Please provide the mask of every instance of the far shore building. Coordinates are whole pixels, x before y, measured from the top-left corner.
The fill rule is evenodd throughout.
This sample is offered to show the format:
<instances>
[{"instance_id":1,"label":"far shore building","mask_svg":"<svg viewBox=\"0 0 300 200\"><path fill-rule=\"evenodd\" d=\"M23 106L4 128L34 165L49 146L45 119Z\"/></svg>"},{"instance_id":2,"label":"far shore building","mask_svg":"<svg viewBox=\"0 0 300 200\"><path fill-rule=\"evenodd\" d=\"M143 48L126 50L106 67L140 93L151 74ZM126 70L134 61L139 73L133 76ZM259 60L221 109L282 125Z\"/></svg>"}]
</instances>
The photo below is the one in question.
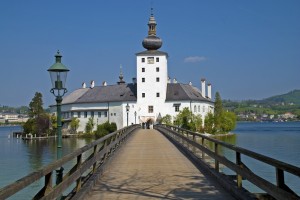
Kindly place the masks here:
<instances>
[{"instance_id":1,"label":"far shore building","mask_svg":"<svg viewBox=\"0 0 300 200\"><path fill-rule=\"evenodd\" d=\"M156 22L152 13L148 23L148 36L143 40L142 44L145 49L144 51L136 53L136 76L131 83L126 83L121 70L117 84L109 85L104 81L101 86L96 86L93 80L88 88L84 82L81 87L64 97L62 104L62 110L64 122L64 126L68 126L68 122L74 117L79 118L80 124L78 131L84 131L87 122L89 118L93 118L96 125L101 124L107 121L116 123L118 129L122 128L128 125L135 124L147 124L148 126L156 123L163 117L168 114L174 117L182 110L186 107L196 115L201 115L203 120L209 112L214 112L214 104L212 100L211 84L207 84L204 78L201 79L201 90L194 86L190 83L186 84L177 82L175 79L171 80L168 75L168 53L158 50L162 45L162 40L156 36Z\"/></svg>"}]
</instances>

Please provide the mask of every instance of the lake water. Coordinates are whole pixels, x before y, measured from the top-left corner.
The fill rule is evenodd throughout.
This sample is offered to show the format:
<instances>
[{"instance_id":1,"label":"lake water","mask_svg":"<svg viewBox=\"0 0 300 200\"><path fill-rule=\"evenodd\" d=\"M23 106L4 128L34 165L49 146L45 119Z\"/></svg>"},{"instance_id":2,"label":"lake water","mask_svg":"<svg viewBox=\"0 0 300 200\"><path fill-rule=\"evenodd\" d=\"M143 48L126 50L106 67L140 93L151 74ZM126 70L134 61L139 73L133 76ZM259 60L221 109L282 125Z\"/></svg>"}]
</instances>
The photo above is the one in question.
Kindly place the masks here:
<instances>
[{"instance_id":1,"label":"lake water","mask_svg":"<svg viewBox=\"0 0 300 200\"><path fill-rule=\"evenodd\" d=\"M56 160L56 139L26 141L12 137L12 132L17 131L21 131L21 126L13 126L11 127L0 127L0 188L1 188L17 180L42 167ZM63 139L63 155L70 153L76 149L84 146L92 140L88 139L90 140L75 138L70 138L66 139ZM38 191L41 185L38 181L26 189L18 193L10 199L31 199L34 195L32 191Z\"/></svg>"},{"instance_id":2,"label":"lake water","mask_svg":"<svg viewBox=\"0 0 300 200\"><path fill-rule=\"evenodd\" d=\"M299 167L300 165L300 122L287 122L283 123L269 122L260 122L256 123L252 122L241 122L237 124L237 128L233 131L236 135L229 137L222 138L221 140L247 149L270 157L293 165ZM275 168L242 155L242 160L252 171L270 181L276 184ZM285 182L298 194L300 194L300 178L285 172ZM235 162L235 153L226 149L221 149L222 153L231 160ZM243 184L252 192L263 192L246 181ZM235 174L226 168L222 170L227 174Z\"/></svg>"},{"instance_id":3,"label":"lake water","mask_svg":"<svg viewBox=\"0 0 300 200\"><path fill-rule=\"evenodd\" d=\"M236 130L232 131L237 135L221 139L227 142L271 157L300 167L300 122L287 122L285 123L238 123ZM14 131L20 131L21 127L16 126L12 127L0 127L0 188L15 181L49 163L56 159L56 146L55 139L35 141L26 141L8 136ZM275 169L269 167L259 163L246 157L242 157L243 162L256 173L269 179L275 182ZM71 138L67 139L63 139L63 154L66 155L74 150L83 146L90 141L84 139ZM20 192L13 199L27 199L32 198L33 191L37 191L40 187L40 183L35 183L30 186L30 188ZM291 188L300 194L300 186L298 177L286 175L286 183L293 186ZM223 155L230 157L233 161L235 158L233 152L222 149ZM254 192L260 191L249 183L242 183ZM223 168L224 172L229 174L233 174L229 169Z\"/></svg>"}]
</instances>

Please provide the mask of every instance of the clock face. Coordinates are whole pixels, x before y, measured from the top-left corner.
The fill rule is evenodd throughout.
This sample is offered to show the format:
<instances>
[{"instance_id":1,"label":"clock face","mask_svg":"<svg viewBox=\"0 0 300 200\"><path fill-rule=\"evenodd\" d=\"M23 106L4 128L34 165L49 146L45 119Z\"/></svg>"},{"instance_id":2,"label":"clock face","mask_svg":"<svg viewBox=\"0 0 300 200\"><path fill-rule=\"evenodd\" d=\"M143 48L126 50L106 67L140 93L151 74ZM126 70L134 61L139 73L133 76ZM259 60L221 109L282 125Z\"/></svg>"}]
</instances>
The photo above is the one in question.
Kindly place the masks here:
<instances>
[{"instance_id":1,"label":"clock face","mask_svg":"<svg viewBox=\"0 0 300 200\"><path fill-rule=\"evenodd\" d=\"M147 63L150 64L154 64L154 57L148 57L147 59Z\"/></svg>"}]
</instances>

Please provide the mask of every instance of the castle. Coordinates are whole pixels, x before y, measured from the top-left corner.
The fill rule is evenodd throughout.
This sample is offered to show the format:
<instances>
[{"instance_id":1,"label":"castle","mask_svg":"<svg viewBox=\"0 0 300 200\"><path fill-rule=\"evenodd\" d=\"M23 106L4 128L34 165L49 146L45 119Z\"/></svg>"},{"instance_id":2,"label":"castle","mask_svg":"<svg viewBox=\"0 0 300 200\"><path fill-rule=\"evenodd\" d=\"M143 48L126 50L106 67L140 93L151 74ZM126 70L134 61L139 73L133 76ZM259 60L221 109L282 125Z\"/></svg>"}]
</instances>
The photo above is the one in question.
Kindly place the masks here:
<instances>
[{"instance_id":1,"label":"castle","mask_svg":"<svg viewBox=\"0 0 300 200\"><path fill-rule=\"evenodd\" d=\"M211 84L206 84L205 79L201 79L201 90L191 84L178 83L176 80L170 80L168 74L168 53L159 50L162 45L162 41L156 34L156 21L152 13L148 23L148 36L143 40L142 44L145 50L136 54L136 76L131 83L126 83L123 79L122 71L120 71L119 80L115 85L109 85L104 81L101 86L95 86L94 80L88 88L84 82L81 88L72 92L63 99L62 106L62 113L65 124L70 121L72 117L80 118L80 125L77 131L84 131L85 126L89 118L93 118L95 124L101 124L107 121L116 123L118 129L130 124L147 124L149 126L158 122L164 116L168 114L175 118L179 111L186 107L196 115L201 115L203 120L208 112L213 112L214 108L214 104L211 98Z\"/></svg>"}]
</instances>

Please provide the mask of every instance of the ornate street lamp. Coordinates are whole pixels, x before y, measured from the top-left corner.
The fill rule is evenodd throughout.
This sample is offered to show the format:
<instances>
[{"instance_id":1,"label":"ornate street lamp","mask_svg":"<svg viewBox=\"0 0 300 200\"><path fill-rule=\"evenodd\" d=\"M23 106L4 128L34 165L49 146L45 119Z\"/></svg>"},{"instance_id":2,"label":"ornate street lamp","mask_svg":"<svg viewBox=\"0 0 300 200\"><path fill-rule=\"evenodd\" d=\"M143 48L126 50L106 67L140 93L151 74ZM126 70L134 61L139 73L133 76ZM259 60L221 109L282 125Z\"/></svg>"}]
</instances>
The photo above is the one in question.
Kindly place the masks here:
<instances>
[{"instance_id":1,"label":"ornate street lamp","mask_svg":"<svg viewBox=\"0 0 300 200\"><path fill-rule=\"evenodd\" d=\"M135 110L134 114L135 118L135 123L136 125L136 120L137 112Z\"/></svg>"},{"instance_id":2,"label":"ornate street lamp","mask_svg":"<svg viewBox=\"0 0 300 200\"><path fill-rule=\"evenodd\" d=\"M52 84L52 89L49 91L56 97L57 109L57 159L60 159L62 156L62 132L61 111L61 106L62 98L67 91L65 87L66 80L69 69L61 63L61 58L62 56L59 51L58 51L56 55L55 56L55 64L52 65L47 71L49 72ZM56 170L56 184L58 184L62 181L63 173L63 168L61 167L60 169Z\"/></svg>"},{"instance_id":3,"label":"ornate street lamp","mask_svg":"<svg viewBox=\"0 0 300 200\"><path fill-rule=\"evenodd\" d=\"M128 116L130 107L128 103L127 103L126 107L127 119L127 127L128 125Z\"/></svg>"}]
</instances>

